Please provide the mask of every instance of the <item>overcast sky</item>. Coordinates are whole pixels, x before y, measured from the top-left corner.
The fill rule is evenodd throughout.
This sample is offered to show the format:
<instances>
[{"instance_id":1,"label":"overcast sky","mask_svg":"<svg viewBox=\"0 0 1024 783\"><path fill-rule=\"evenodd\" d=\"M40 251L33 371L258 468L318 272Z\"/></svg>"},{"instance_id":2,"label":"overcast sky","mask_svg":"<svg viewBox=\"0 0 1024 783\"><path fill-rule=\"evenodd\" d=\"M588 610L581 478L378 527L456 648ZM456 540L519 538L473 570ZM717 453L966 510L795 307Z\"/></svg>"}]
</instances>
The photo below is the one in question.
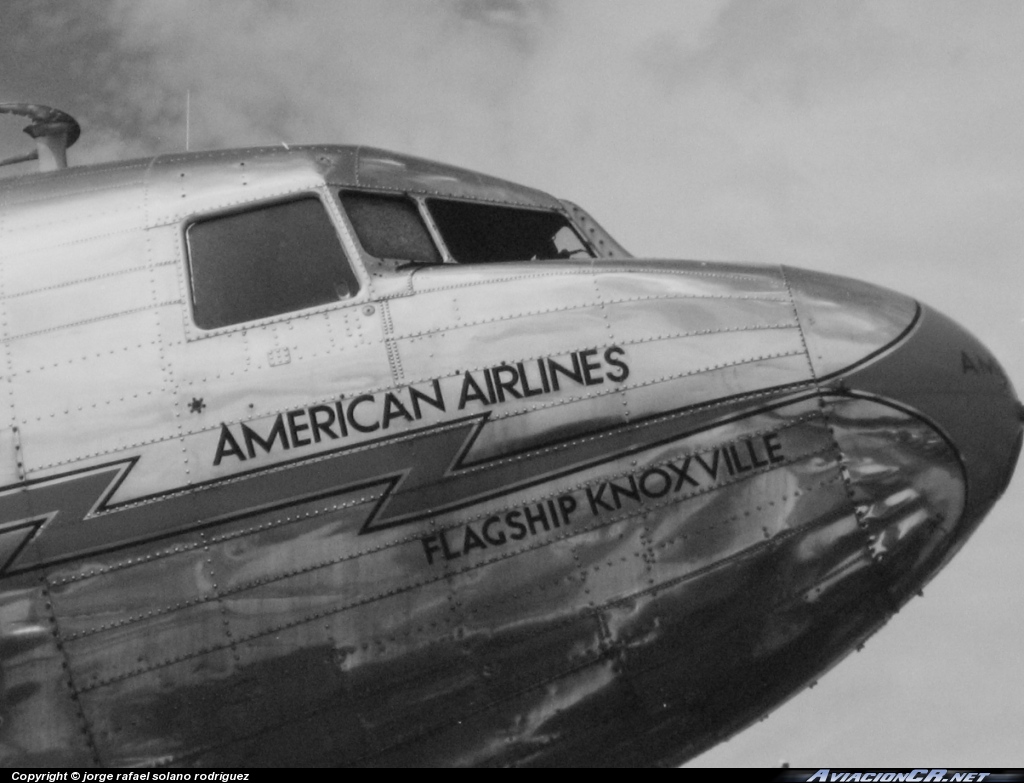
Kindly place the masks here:
<instances>
[{"instance_id":1,"label":"overcast sky","mask_svg":"<svg viewBox=\"0 0 1024 783\"><path fill-rule=\"evenodd\" d=\"M549 191L582 204L636 255L784 263L851 275L905 292L938 307L974 332L998 356L1019 390L1024 382L1024 2L1000 2L656 1L520 0L237 0L199 3L182 0L4 0L0 16L0 101L34 101L63 108L80 119L85 135L68 155L74 164L182 150L186 134L186 94L191 92L190 145L193 149L284 143L366 143L477 169ZM692 762L707 765L854 765L1024 767L1024 478L1020 477L954 563L861 651L758 725ZM17 119L0 116L0 158L32 148Z\"/></svg>"}]
</instances>

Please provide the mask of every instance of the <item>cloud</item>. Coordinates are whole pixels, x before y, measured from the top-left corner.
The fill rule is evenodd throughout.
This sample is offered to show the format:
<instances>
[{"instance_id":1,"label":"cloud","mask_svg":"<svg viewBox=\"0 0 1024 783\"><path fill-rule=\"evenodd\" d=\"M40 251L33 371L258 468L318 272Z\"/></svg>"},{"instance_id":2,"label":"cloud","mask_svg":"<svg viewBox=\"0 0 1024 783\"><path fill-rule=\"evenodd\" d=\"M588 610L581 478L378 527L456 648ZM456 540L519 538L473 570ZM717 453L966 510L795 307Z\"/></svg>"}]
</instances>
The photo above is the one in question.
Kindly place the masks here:
<instances>
[{"instance_id":1,"label":"cloud","mask_svg":"<svg viewBox=\"0 0 1024 783\"><path fill-rule=\"evenodd\" d=\"M192 90L194 124L197 144L209 146L258 143L374 140L400 146L422 146L425 129L440 137L446 124L450 132L465 134L473 119L498 107L515 88L518 71L529 58L534 35L529 18L535 11L517 4L370 2L269 2L258 0L205 6L198 15L190 2L111 2L109 11L121 31L120 46L147 57L136 100L154 115L182 115L185 91Z\"/></svg>"},{"instance_id":2,"label":"cloud","mask_svg":"<svg viewBox=\"0 0 1024 783\"><path fill-rule=\"evenodd\" d=\"M124 98L146 122L142 133L171 144L170 126L183 124L185 92L191 90L194 139L201 146L310 141L367 142L484 166L495 159L529 160L532 149L544 154L538 135L557 147L591 116L603 124L601 105L634 104L635 74L621 69L621 53L631 56L670 28L686 47L695 45L725 3L653 3L641 12L617 2L570 3L455 0L432 2L270 2L263 0L203 5L171 0L107 0L108 27L117 30L117 48L131 58L131 72L120 86Z\"/></svg>"}]
</instances>

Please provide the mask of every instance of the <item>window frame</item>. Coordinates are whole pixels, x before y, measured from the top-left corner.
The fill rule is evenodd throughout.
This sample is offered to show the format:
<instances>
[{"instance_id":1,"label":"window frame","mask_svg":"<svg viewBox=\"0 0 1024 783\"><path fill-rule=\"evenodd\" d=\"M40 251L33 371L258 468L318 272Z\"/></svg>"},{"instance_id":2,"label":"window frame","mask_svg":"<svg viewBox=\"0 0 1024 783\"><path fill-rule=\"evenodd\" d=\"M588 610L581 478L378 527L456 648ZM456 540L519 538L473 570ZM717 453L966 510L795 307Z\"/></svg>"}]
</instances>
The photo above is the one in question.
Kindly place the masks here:
<instances>
[{"instance_id":1,"label":"window frame","mask_svg":"<svg viewBox=\"0 0 1024 783\"><path fill-rule=\"evenodd\" d=\"M564 219L567 225L587 251L589 260L602 258L596 249L565 209L553 208L518 202L494 201L485 199L460 197L436 193L428 193L416 197L425 221L432 232L438 245L443 251L445 262L462 266L477 266L501 263L515 264L530 263L553 263L570 259L538 259L534 261L523 259L500 261L459 261L455 259L444 240L442 232L435 222L427 204L429 200L457 202L498 208L558 215Z\"/></svg>"},{"instance_id":2,"label":"window frame","mask_svg":"<svg viewBox=\"0 0 1024 783\"><path fill-rule=\"evenodd\" d=\"M190 213L180 220L178 233L186 293L188 316L186 323L186 339L190 341L250 329L254 327L281 322L321 312L348 308L364 302L369 295L369 285L356 240L340 211L338 204L332 199L328 188L322 186L312 189L305 189L256 200L230 204L222 208ZM188 232L193 225L210 220L254 212L258 210L305 200L315 198L320 204L334 232L357 287L348 297L279 314L255 318L228 325L206 328L198 324L195 313L195 286Z\"/></svg>"},{"instance_id":3,"label":"window frame","mask_svg":"<svg viewBox=\"0 0 1024 783\"><path fill-rule=\"evenodd\" d=\"M339 184L328 187L356 247L364 264L368 266L372 265L388 272L400 272L446 265L454 262L425 204L425 197L409 191L359 187ZM413 203L441 260L440 263L432 263L412 261L397 267L387 262L399 259L385 259L372 254L364 247L340 196L345 191L364 195L403 199Z\"/></svg>"}]
</instances>

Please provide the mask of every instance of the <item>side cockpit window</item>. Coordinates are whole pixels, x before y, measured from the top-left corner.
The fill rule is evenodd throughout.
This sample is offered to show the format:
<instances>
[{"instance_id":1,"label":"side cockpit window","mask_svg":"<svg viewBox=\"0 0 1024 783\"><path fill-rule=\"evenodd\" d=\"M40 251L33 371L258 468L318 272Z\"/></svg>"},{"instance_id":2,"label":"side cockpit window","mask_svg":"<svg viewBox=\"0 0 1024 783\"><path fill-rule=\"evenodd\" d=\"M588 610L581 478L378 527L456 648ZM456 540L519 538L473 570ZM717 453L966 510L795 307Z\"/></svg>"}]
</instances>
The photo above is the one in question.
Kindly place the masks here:
<instances>
[{"instance_id":1,"label":"side cockpit window","mask_svg":"<svg viewBox=\"0 0 1024 783\"><path fill-rule=\"evenodd\" d=\"M442 260L414 201L406 197L353 191L341 191L340 199L360 243L369 255L382 259L416 263L439 264Z\"/></svg>"},{"instance_id":2,"label":"side cockpit window","mask_svg":"<svg viewBox=\"0 0 1024 783\"><path fill-rule=\"evenodd\" d=\"M188 226L186 231L194 318L199 328L212 329L283 314L348 298L358 290L358 284L331 220L320 200L314 196L197 221Z\"/></svg>"},{"instance_id":3,"label":"side cockpit window","mask_svg":"<svg viewBox=\"0 0 1024 783\"><path fill-rule=\"evenodd\" d=\"M476 263L498 261L561 259L575 257L593 257L592 253L564 216L557 212L434 198L429 198L426 202L432 218L454 260L461 263Z\"/></svg>"}]
</instances>

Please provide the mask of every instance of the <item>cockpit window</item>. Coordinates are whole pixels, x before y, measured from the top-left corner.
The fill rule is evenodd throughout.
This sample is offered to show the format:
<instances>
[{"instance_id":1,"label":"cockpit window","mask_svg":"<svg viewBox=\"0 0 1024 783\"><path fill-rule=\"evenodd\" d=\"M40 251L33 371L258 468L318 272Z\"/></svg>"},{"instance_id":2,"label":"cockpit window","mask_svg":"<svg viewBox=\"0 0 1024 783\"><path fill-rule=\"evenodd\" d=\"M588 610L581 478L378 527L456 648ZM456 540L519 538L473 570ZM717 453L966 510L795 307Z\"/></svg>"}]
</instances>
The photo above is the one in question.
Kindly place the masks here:
<instances>
[{"instance_id":1,"label":"cockpit window","mask_svg":"<svg viewBox=\"0 0 1024 783\"><path fill-rule=\"evenodd\" d=\"M331 220L319 198L309 197L191 223L186 232L195 323L202 329L212 329L291 312L348 298L358 290L358 284Z\"/></svg>"},{"instance_id":2,"label":"cockpit window","mask_svg":"<svg viewBox=\"0 0 1024 783\"><path fill-rule=\"evenodd\" d=\"M438 265L442 260L415 203L407 197L377 194L354 191L341 191L340 196L342 204L364 250L374 257Z\"/></svg>"},{"instance_id":3,"label":"cockpit window","mask_svg":"<svg viewBox=\"0 0 1024 783\"><path fill-rule=\"evenodd\" d=\"M432 217L454 260L463 263L591 257L592 253L562 214L556 212L433 198L426 202Z\"/></svg>"}]
</instances>

